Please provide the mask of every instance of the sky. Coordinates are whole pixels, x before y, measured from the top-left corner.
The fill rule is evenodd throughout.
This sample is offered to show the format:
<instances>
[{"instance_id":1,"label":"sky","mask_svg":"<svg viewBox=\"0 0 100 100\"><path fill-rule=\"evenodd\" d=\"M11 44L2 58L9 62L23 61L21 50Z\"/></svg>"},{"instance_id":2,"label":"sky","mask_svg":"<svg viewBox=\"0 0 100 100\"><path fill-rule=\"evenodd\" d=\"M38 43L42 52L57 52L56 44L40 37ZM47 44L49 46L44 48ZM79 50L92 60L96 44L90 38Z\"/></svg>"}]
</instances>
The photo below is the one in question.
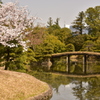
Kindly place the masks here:
<instances>
[{"instance_id":1,"label":"sky","mask_svg":"<svg viewBox=\"0 0 100 100\"><path fill-rule=\"evenodd\" d=\"M67 25L71 25L71 23L75 20L79 13L79 12L84 11L90 7L100 6L100 0L17 0L18 1L20 6L27 6L30 13L30 15L41 18L43 20L36 22L39 23L42 25L47 25L47 20L48 22L49 17L53 17L52 18L55 23L56 18L60 18L60 19L59 23L61 27L64 27L64 25L69 26ZM0 0L4 3L11 2L15 2L16 0Z\"/></svg>"}]
</instances>

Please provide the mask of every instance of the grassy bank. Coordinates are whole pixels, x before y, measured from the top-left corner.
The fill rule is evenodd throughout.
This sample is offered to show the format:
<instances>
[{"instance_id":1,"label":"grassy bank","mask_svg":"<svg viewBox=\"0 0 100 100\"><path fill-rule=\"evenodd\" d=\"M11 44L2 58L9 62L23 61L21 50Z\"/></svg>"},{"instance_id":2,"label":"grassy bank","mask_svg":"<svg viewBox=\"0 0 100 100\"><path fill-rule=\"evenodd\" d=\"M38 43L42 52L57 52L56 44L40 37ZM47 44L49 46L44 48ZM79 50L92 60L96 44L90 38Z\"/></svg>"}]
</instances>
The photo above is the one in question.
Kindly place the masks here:
<instances>
[{"instance_id":1,"label":"grassy bank","mask_svg":"<svg viewBox=\"0 0 100 100\"><path fill-rule=\"evenodd\" d=\"M3 70L1 71L0 69L0 100L26 100L30 97L36 96L48 90L49 88L49 86L45 83L39 80L38 80L34 77L30 75L23 73L15 72L11 71L7 71Z\"/></svg>"}]
</instances>

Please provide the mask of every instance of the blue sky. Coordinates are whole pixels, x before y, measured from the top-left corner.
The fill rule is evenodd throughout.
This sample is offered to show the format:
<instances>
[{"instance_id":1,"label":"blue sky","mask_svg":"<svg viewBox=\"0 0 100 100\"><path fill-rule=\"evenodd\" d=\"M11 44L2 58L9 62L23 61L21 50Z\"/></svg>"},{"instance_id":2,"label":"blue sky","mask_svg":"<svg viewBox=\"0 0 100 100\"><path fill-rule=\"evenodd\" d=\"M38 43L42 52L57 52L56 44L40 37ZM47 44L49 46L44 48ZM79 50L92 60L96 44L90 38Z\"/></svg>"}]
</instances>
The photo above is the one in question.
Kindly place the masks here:
<instances>
[{"instance_id":1,"label":"blue sky","mask_svg":"<svg viewBox=\"0 0 100 100\"><path fill-rule=\"evenodd\" d=\"M100 0L17 0L18 1L21 6L25 6L27 5L31 15L34 16L36 16L42 18L42 21L39 22L44 24L45 25L46 25L49 17L53 17L52 18L55 22L56 18L60 18L60 26L63 27L65 23L67 25L71 25L71 24L76 17L77 17L78 13L82 11L86 11L87 8L91 7L100 6ZM11 2L12 1L12 2L16 1L16 0L2 0L3 3Z\"/></svg>"}]
</instances>

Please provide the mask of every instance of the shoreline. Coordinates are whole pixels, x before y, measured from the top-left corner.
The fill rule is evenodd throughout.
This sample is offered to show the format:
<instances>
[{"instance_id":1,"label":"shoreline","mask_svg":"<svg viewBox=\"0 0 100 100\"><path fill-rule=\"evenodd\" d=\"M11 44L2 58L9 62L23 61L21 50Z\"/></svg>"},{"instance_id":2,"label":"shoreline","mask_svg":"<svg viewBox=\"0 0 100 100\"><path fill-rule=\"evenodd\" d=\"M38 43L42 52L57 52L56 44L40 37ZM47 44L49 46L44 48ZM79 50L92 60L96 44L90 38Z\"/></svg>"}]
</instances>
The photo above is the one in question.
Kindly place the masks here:
<instances>
[{"instance_id":1,"label":"shoreline","mask_svg":"<svg viewBox=\"0 0 100 100\"><path fill-rule=\"evenodd\" d=\"M36 96L28 98L29 99L24 99L27 100L47 100L52 97L52 88L48 83L47 85L49 86L49 90L46 91Z\"/></svg>"},{"instance_id":2,"label":"shoreline","mask_svg":"<svg viewBox=\"0 0 100 100\"><path fill-rule=\"evenodd\" d=\"M89 77L100 77L100 74L87 74L86 75L78 74L80 75L76 74L77 75L73 74L69 74L61 73L57 72L59 73L55 72L51 72L51 74L60 75L62 75L68 77L76 77L80 78L84 77L82 78Z\"/></svg>"},{"instance_id":3,"label":"shoreline","mask_svg":"<svg viewBox=\"0 0 100 100\"><path fill-rule=\"evenodd\" d=\"M46 99L52 97L52 87L47 84L47 83L42 81L38 79L33 76L26 73L17 72L13 71L0 70L0 88L2 92L0 94L0 100L5 100L3 99L8 100L8 99L13 100L19 100L17 99L26 100L48 100Z\"/></svg>"}]
</instances>

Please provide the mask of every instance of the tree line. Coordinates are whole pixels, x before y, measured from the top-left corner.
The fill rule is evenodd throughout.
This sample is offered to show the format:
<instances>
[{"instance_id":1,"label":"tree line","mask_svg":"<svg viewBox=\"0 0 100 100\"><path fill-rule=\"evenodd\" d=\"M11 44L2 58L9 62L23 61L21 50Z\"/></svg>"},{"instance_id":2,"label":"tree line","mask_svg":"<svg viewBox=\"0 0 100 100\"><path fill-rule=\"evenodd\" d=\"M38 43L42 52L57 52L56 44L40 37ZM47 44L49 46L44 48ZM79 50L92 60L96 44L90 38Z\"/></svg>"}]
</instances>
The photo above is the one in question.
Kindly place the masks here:
<instances>
[{"instance_id":1,"label":"tree line","mask_svg":"<svg viewBox=\"0 0 100 100\"><path fill-rule=\"evenodd\" d=\"M100 52L100 28L99 30L100 22L100 6L92 7L88 8L85 12L81 11L76 18L72 23L72 27L76 30L73 32L68 28L64 27L60 27L59 23L60 19L58 17L55 21L50 17L47 22L47 26L43 26L39 25L34 26L34 21L40 19L33 17L29 17L26 8L22 7L17 7L19 6L14 3L1 4L3 3L0 4L0 51L0 65L5 67L6 71L7 69L14 70L23 69L27 70L30 66L31 63L36 62L40 62L42 61L44 57L51 55L49 54L58 53L72 51L85 51ZM85 33L84 29L88 31L88 33Z\"/></svg>"}]
</instances>

